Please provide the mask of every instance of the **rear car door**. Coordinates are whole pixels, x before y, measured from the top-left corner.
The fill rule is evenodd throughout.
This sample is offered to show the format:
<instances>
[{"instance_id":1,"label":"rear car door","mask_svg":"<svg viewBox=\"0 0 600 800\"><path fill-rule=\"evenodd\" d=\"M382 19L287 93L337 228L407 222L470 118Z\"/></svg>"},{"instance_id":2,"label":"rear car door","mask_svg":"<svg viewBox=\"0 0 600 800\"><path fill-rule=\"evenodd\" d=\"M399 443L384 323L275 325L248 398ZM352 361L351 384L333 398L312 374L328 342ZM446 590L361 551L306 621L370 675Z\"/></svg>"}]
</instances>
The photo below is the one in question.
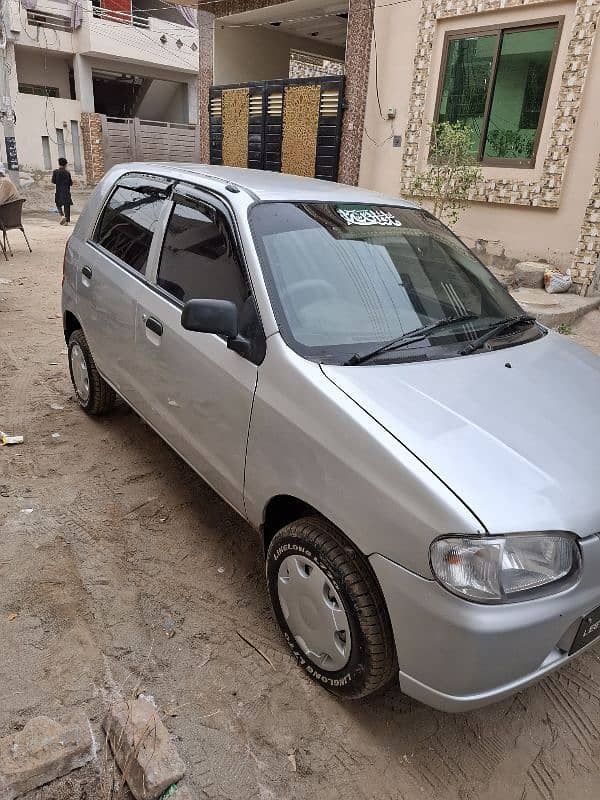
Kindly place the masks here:
<instances>
[{"instance_id":1,"label":"rear car door","mask_svg":"<svg viewBox=\"0 0 600 800\"><path fill-rule=\"evenodd\" d=\"M155 291L139 299L136 324L137 357L146 379L149 420L184 458L227 500L243 514L243 488L247 437L259 363L264 355L264 336L246 274L239 244L226 206L217 199L191 187L180 186L175 191L157 270ZM240 333L252 341L252 354L246 358L228 349L226 341L216 335L186 331L181 325L181 313L184 303L191 298L227 299L235 303L240 315Z\"/></svg>"},{"instance_id":2,"label":"rear car door","mask_svg":"<svg viewBox=\"0 0 600 800\"><path fill-rule=\"evenodd\" d=\"M147 284L146 275L154 234L167 198L169 184L167 180L148 175L130 174L121 178L111 190L91 237L81 245L81 251L74 254L77 259L77 301L79 318L98 369L122 395L133 401L131 394L135 364L134 348L136 308L139 296Z\"/></svg>"}]
</instances>

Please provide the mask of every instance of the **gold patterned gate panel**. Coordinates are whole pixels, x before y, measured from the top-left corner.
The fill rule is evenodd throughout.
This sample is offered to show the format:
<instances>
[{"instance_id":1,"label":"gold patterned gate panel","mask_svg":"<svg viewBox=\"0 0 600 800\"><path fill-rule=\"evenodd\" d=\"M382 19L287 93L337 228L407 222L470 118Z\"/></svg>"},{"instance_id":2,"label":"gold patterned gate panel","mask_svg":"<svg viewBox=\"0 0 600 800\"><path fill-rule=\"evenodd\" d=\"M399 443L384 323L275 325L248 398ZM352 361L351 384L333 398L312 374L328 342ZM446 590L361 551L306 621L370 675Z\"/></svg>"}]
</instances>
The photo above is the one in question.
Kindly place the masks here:
<instances>
[{"instance_id":1,"label":"gold patterned gate panel","mask_svg":"<svg viewBox=\"0 0 600 800\"><path fill-rule=\"evenodd\" d=\"M283 122L281 163L281 171L285 173L309 177L314 177L315 171L321 90L320 85L305 85L301 86L286 86L284 94Z\"/></svg>"},{"instance_id":2,"label":"gold patterned gate panel","mask_svg":"<svg viewBox=\"0 0 600 800\"><path fill-rule=\"evenodd\" d=\"M227 166L244 168L248 166L248 135L249 91L247 87L232 89L222 91L222 113L223 129L222 152L222 163Z\"/></svg>"},{"instance_id":3,"label":"gold patterned gate panel","mask_svg":"<svg viewBox=\"0 0 600 800\"><path fill-rule=\"evenodd\" d=\"M211 87L209 98L210 142L210 163L244 168L261 169L329 180L337 180L344 102L344 76L325 76L316 78L278 79Z\"/></svg>"}]
</instances>

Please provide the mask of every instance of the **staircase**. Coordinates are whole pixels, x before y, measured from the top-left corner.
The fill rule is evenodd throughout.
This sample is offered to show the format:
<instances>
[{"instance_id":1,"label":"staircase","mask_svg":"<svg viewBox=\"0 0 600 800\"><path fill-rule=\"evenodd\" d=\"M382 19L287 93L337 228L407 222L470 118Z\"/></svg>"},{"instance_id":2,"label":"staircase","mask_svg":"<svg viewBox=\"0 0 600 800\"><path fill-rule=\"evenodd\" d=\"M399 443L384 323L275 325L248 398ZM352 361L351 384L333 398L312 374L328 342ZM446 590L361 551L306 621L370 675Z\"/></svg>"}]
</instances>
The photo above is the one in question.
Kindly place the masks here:
<instances>
[{"instance_id":1,"label":"staircase","mask_svg":"<svg viewBox=\"0 0 600 800\"><path fill-rule=\"evenodd\" d=\"M545 291L543 278L545 269L550 265L540 262L521 262L511 271L492 269L495 275L508 290L524 311L534 316L544 325L551 328L555 328L559 326L570 326L590 312L600 307L600 296L593 296L583 297L573 293L550 294Z\"/></svg>"}]
</instances>

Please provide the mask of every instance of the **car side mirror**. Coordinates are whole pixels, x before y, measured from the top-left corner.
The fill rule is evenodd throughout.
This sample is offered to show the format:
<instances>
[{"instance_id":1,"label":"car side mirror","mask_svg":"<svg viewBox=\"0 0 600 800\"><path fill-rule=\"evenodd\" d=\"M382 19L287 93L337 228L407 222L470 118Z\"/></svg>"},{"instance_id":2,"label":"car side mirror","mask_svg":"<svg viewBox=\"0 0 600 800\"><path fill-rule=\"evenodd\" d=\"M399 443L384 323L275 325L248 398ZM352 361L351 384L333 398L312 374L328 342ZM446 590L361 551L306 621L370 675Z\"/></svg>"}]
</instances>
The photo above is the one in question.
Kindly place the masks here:
<instances>
[{"instance_id":1,"label":"car side mirror","mask_svg":"<svg viewBox=\"0 0 600 800\"><path fill-rule=\"evenodd\" d=\"M237 307L232 301L212 299L190 299L184 305L181 317L181 323L183 328L190 331L215 334L224 337L227 341L227 347L245 358L250 358L252 351L251 344L249 340L239 335L239 316Z\"/></svg>"},{"instance_id":2,"label":"car side mirror","mask_svg":"<svg viewBox=\"0 0 600 800\"><path fill-rule=\"evenodd\" d=\"M222 336L228 340L236 339L238 335L238 309L234 303L226 300L206 299L190 299L185 303L182 311L181 320L182 327L187 330L204 333L210 333Z\"/></svg>"}]
</instances>

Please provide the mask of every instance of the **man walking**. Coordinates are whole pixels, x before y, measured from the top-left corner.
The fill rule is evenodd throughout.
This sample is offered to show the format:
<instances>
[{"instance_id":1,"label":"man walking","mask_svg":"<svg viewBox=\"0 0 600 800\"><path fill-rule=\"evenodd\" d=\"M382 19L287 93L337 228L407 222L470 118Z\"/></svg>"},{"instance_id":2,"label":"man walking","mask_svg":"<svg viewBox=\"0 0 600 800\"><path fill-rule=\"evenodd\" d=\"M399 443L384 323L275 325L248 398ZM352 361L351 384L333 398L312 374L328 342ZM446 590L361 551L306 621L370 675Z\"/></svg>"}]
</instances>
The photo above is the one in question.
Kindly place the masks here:
<instances>
[{"instance_id":1,"label":"man walking","mask_svg":"<svg viewBox=\"0 0 600 800\"><path fill-rule=\"evenodd\" d=\"M70 210L73 203L71 195L72 178L70 173L67 169L67 159L63 157L58 159L59 167L53 171L52 182L56 186L55 197L55 203L61 217L60 225L68 225L70 222Z\"/></svg>"}]
</instances>

